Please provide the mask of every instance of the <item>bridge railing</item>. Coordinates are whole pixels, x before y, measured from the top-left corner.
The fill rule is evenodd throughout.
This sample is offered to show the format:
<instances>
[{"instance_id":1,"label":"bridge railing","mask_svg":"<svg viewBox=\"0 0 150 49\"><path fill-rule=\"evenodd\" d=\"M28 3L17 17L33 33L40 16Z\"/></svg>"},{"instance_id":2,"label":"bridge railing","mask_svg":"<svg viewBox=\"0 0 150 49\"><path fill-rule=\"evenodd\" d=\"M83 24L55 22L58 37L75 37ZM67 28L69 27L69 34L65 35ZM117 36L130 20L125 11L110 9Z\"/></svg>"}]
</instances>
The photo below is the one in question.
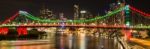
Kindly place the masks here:
<instances>
[{"instance_id":1,"label":"bridge railing","mask_svg":"<svg viewBox=\"0 0 150 49\"><path fill-rule=\"evenodd\" d=\"M117 36L113 38L115 38L114 41L116 44L114 44L118 46L117 49L130 49L130 47L128 45L126 40L124 40L124 38L117 35L115 35Z\"/></svg>"}]
</instances>

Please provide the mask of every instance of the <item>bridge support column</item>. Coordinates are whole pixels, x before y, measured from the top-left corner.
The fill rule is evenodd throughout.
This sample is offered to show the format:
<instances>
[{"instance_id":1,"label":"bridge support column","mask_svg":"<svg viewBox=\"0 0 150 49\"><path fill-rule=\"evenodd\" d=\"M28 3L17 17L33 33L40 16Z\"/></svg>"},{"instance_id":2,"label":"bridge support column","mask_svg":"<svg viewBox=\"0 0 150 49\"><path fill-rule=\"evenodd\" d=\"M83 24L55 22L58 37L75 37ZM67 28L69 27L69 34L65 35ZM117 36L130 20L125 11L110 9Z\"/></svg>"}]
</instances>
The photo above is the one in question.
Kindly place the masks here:
<instances>
[{"instance_id":1,"label":"bridge support column","mask_svg":"<svg viewBox=\"0 0 150 49\"><path fill-rule=\"evenodd\" d=\"M17 28L18 34L19 35L27 35L27 28L25 27L19 27Z\"/></svg>"},{"instance_id":2,"label":"bridge support column","mask_svg":"<svg viewBox=\"0 0 150 49\"><path fill-rule=\"evenodd\" d=\"M122 32L123 35L124 33L124 39L128 41L129 39L130 41L130 39L132 35L131 36L132 29L123 29Z\"/></svg>"}]
</instances>

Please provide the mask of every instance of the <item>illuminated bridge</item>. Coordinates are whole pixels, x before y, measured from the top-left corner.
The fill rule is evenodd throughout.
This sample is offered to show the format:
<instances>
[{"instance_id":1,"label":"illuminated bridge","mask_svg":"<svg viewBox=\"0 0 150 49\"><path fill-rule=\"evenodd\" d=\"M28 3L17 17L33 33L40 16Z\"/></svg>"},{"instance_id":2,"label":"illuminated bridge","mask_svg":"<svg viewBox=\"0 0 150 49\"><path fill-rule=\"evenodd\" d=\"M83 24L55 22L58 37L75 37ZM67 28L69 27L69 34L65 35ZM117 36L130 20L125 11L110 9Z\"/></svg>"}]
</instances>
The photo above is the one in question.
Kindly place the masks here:
<instances>
[{"instance_id":1,"label":"illuminated bridge","mask_svg":"<svg viewBox=\"0 0 150 49\"><path fill-rule=\"evenodd\" d=\"M110 12L109 12L105 15L101 16L97 16L94 18L79 20L81 19L77 20L58 20L42 19L37 17L25 11L17 11L14 15L7 19L2 22L0 26L0 33L5 33L9 31L8 28L13 28L17 29L18 32L22 34L22 33L25 34L27 33L27 29L25 28L30 28L47 27L62 27L62 28L64 27L73 28L71 27L76 28L80 28L75 30L82 30L83 28L96 28L100 29L98 28L106 29L104 28L113 29L117 29L124 30L122 31L127 33L124 33L127 38L129 37L130 39L130 32L131 34L130 30L135 29L149 29L150 27L150 14L143 12L140 10L138 10L138 9L128 5L125 6L124 6L117 8L114 10ZM127 46L125 42L120 36L116 36L116 37L112 39L113 38L107 38L102 34L106 34L104 33L103 32L99 38L95 38L94 36L94 40L96 41L93 42L99 41L97 42L102 41L99 43L103 43L99 45L101 45L107 46L108 43L109 46L108 47L104 47L106 49L111 49L109 48L118 49L128 49L126 48ZM61 46L59 45L60 47L64 47L62 45L64 44L65 44L63 40L66 39L62 37L60 38L58 37L57 39L56 37L56 41L58 39L58 43L59 42L62 44ZM113 48L113 43L114 45L116 41L118 41L117 44L122 46L121 48L117 48L114 46ZM83 46L85 43L82 41L79 42L83 42L80 46L83 48L86 48ZM90 46L90 40L89 41L89 42L87 46L91 47ZM84 34L80 33L78 33L82 35L81 37L83 36L84 38ZM85 31L78 31L81 32L87 32ZM95 32L91 29L91 30L90 29L88 30L92 31ZM92 38L88 38L91 39L92 39L91 42L93 39ZM108 37L110 36L112 35L108 35ZM79 40L83 40L81 39L79 38ZM117 35L116 31L114 34L116 33ZM59 46L57 44L55 45ZM90 48L92 49L93 49L95 48ZM103 36L105 37L100 37ZM108 31L107 29L106 31ZM77 40L76 42L78 42ZM97 44L96 42L95 44ZM76 45L78 45L77 43ZM100 46L102 47L104 46ZM77 47L76 49L78 49Z\"/></svg>"},{"instance_id":2,"label":"illuminated bridge","mask_svg":"<svg viewBox=\"0 0 150 49\"><path fill-rule=\"evenodd\" d=\"M69 27L73 26L71 27L95 27L106 28L104 27L109 28L150 28L149 24L149 20L150 20L148 17L150 16L150 14L145 13L131 6L128 5L124 7L121 7L115 10L110 12L103 16L96 16L95 18L80 20L53 20L45 19L41 19L37 17L32 15L29 13L25 11L19 11L16 13L11 17L7 19L3 22L1 23L0 27L17 27L21 26L26 27L43 27L41 26L46 27L58 27L63 25L64 26ZM130 12L129 16L128 18L124 17L129 13L125 14L127 13L124 14L124 11L126 12ZM129 11L125 11L126 9L131 10Z\"/></svg>"}]
</instances>

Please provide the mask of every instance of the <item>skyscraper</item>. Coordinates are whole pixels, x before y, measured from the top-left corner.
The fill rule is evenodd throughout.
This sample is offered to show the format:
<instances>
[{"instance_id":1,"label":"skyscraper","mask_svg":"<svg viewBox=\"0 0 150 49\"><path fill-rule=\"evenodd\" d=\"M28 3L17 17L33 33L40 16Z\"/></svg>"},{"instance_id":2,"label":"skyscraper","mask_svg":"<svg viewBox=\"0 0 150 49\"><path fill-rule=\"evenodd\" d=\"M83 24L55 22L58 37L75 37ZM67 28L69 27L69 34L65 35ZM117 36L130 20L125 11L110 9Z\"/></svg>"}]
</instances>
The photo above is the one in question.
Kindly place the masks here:
<instances>
[{"instance_id":1,"label":"skyscraper","mask_svg":"<svg viewBox=\"0 0 150 49\"><path fill-rule=\"evenodd\" d=\"M46 18L51 19L53 17L53 13L51 9L50 11L45 5L46 4L44 4L41 9L40 12L40 17L42 18Z\"/></svg>"},{"instance_id":2,"label":"skyscraper","mask_svg":"<svg viewBox=\"0 0 150 49\"><path fill-rule=\"evenodd\" d=\"M79 6L75 4L74 7L74 19L78 19L79 17Z\"/></svg>"}]
</instances>

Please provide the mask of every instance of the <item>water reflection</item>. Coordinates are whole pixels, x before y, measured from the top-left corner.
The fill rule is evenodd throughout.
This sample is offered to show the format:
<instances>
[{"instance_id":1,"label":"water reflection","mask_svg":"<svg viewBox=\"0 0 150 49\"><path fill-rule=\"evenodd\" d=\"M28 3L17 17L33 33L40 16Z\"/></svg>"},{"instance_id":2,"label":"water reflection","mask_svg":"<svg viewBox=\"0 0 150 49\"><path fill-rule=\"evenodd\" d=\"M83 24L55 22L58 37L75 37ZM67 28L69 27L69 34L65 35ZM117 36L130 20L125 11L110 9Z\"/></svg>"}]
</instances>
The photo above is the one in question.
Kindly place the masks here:
<instances>
[{"instance_id":1,"label":"water reflection","mask_svg":"<svg viewBox=\"0 0 150 49\"><path fill-rule=\"evenodd\" d=\"M70 32L70 34L68 34L68 39L69 45L68 43L69 47L68 45L69 49L72 49L73 41L73 36Z\"/></svg>"},{"instance_id":2,"label":"water reflection","mask_svg":"<svg viewBox=\"0 0 150 49\"><path fill-rule=\"evenodd\" d=\"M64 31L59 31L55 33L51 33L50 31L50 35L52 36L49 36L49 43L47 44L43 43L45 44L41 44L25 45L9 46L3 46L6 45L10 45L12 44L9 44L13 42L8 42L4 41L2 42L1 40L0 49L116 49L114 45L114 43L113 38L111 38L109 39L107 35L105 34L107 33L102 33L98 32L90 34L88 34L84 31L79 32L81 33L77 32L70 32L66 31L69 33L64 33ZM23 43L32 43L30 42L32 41L28 40ZM38 43L42 42L40 41L41 42L36 42ZM14 43L17 44L19 43Z\"/></svg>"},{"instance_id":3,"label":"water reflection","mask_svg":"<svg viewBox=\"0 0 150 49\"><path fill-rule=\"evenodd\" d=\"M61 43L56 42L57 44L56 45L56 49L115 49L113 46L114 43L112 42L114 42L113 39L109 39L109 38L105 36L107 35L102 34L104 35L102 35L95 33L97 34L93 36L89 36L85 33L75 34L70 33L66 35L62 35L58 37L58 36L56 37L61 39L59 39L55 40L60 42ZM60 45L59 47L57 46Z\"/></svg>"},{"instance_id":4,"label":"water reflection","mask_svg":"<svg viewBox=\"0 0 150 49\"><path fill-rule=\"evenodd\" d=\"M81 33L79 39L80 37L79 41L80 39L79 43L80 41L80 49L86 49L86 42L85 33Z\"/></svg>"}]
</instances>

